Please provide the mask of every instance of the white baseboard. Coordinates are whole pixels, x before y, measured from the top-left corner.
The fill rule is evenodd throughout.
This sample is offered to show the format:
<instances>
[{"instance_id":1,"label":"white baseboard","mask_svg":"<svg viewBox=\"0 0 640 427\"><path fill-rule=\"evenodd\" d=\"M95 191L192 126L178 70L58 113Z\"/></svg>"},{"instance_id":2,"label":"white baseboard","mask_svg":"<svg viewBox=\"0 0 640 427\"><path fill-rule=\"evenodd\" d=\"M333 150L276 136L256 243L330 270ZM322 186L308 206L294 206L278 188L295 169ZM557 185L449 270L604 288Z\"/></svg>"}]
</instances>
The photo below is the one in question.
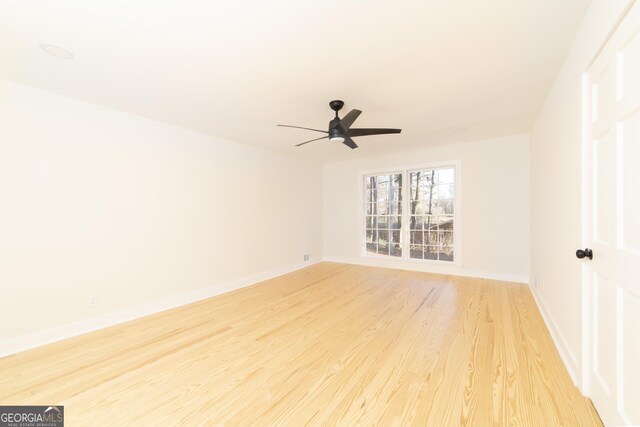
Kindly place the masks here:
<instances>
[{"instance_id":1,"label":"white baseboard","mask_svg":"<svg viewBox=\"0 0 640 427\"><path fill-rule=\"evenodd\" d=\"M92 318L85 319L28 335L7 340L0 343L0 358L23 351L69 338L160 312L208 298L248 286L289 273L322 261L322 258L314 258L309 261L278 268L251 276L227 282L217 284L190 292L173 296L145 304L132 307Z\"/></svg>"},{"instance_id":2,"label":"white baseboard","mask_svg":"<svg viewBox=\"0 0 640 427\"><path fill-rule=\"evenodd\" d=\"M399 260L391 260L375 258L354 257L324 256L323 261L332 262L361 265L386 268L406 270L450 275L481 278L502 281L529 284L529 276L489 272L466 269L462 267L452 266L444 266Z\"/></svg>"},{"instance_id":3,"label":"white baseboard","mask_svg":"<svg viewBox=\"0 0 640 427\"><path fill-rule=\"evenodd\" d=\"M531 292L549 332L569 374L574 384L580 389L580 385L579 376L576 374L581 371L578 368L577 358L567 343L562 334L549 310L547 308L541 295L534 288L530 287Z\"/></svg>"}]
</instances>

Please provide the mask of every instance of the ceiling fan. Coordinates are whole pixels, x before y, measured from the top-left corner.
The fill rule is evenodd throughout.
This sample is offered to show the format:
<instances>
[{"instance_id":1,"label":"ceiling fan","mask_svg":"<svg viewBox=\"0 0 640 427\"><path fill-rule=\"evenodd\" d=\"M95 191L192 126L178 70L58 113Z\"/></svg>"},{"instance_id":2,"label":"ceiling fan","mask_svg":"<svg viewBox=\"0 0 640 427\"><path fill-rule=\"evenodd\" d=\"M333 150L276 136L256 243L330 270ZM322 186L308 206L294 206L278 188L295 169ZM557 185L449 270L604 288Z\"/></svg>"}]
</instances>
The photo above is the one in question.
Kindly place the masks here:
<instances>
[{"instance_id":1,"label":"ceiling fan","mask_svg":"<svg viewBox=\"0 0 640 427\"><path fill-rule=\"evenodd\" d=\"M400 133L402 129L370 128L351 128L351 126L362 112L354 108L341 119L338 117L338 112L344 106L344 102L340 100L334 100L329 103L330 108L335 112L335 118L329 122L328 131L297 126L279 124L278 126L310 130L327 134L327 136L309 140L295 145L298 147L311 142L328 138L332 142L342 143L353 149L358 147L355 142L350 138L354 137L384 134Z\"/></svg>"}]
</instances>

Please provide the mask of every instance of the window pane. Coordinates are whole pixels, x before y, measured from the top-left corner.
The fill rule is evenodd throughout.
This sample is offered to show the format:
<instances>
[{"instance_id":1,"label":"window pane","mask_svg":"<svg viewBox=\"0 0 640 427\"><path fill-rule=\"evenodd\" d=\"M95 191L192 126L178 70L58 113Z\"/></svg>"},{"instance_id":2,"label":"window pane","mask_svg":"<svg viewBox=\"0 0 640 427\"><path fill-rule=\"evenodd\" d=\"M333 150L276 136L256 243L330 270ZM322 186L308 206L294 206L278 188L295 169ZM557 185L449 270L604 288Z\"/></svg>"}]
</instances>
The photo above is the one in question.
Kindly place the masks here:
<instances>
[{"instance_id":1,"label":"window pane","mask_svg":"<svg viewBox=\"0 0 640 427\"><path fill-rule=\"evenodd\" d=\"M453 200L449 199L443 199L445 200L441 200L437 201L436 208L434 211L434 214L441 215L451 215L455 212L453 212L454 208L454 204Z\"/></svg>"},{"instance_id":2,"label":"window pane","mask_svg":"<svg viewBox=\"0 0 640 427\"><path fill-rule=\"evenodd\" d=\"M439 218L438 229L441 230L453 230L454 222L454 220L452 216L440 216Z\"/></svg>"},{"instance_id":3,"label":"window pane","mask_svg":"<svg viewBox=\"0 0 640 427\"><path fill-rule=\"evenodd\" d=\"M410 258L415 259L423 259L423 246L421 245L410 245Z\"/></svg>"},{"instance_id":4,"label":"window pane","mask_svg":"<svg viewBox=\"0 0 640 427\"><path fill-rule=\"evenodd\" d=\"M430 215L425 217L425 229L427 229L435 231L439 229L444 230L453 230L453 216L447 215Z\"/></svg>"},{"instance_id":5,"label":"window pane","mask_svg":"<svg viewBox=\"0 0 640 427\"><path fill-rule=\"evenodd\" d=\"M398 199L396 211L398 214L402 214L402 206L401 197L399 201Z\"/></svg>"},{"instance_id":6,"label":"window pane","mask_svg":"<svg viewBox=\"0 0 640 427\"><path fill-rule=\"evenodd\" d=\"M423 197L422 192L420 187L413 187L409 189L409 192L410 200L419 200L423 199Z\"/></svg>"},{"instance_id":7,"label":"window pane","mask_svg":"<svg viewBox=\"0 0 640 427\"><path fill-rule=\"evenodd\" d=\"M417 187L417 177L416 172L410 172L409 175L409 183L410 188L414 188Z\"/></svg>"},{"instance_id":8,"label":"window pane","mask_svg":"<svg viewBox=\"0 0 640 427\"><path fill-rule=\"evenodd\" d=\"M439 169L438 172L438 181L440 184L444 184L453 183L454 181L454 169L452 168L447 168L443 169Z\"/></svg>"},{"instance_id":9,"label":"window pane","mask_svg":"<svg viewBox=\"0 0 640 427\"><path fill-rule=\"evenodd\" d=\"M437 244L441 246L453 247L453 233L449 231L440 231L436 234L438 234L438 239ZM435 241L434 244L436 244Z\"/></svg>"},{"instance_id":10,"label":"window pane","mask_svg":"<svg viewBox=\"0 0 640 427\"><path fill-rule=\"evenodd\" d=\"M378 243L382 243L386 244L387 243L389 238L388 231L386 230L379 230L378 233Z\"/></svg>"},{"instance_id":11,"label":"window pane","mask_svg":"<svg viewBox=\"0 0 640 427\"><path fill-rule=\"evenodd\" d=\"M375 201L380 202L385 202L388 200L389 194L388 190L385 188L378 188L375 192L374 190Z\"/></svg>"},{"instance_id":12,"label":"window pane","mask_svg":"<svg viewBox=\"0 0 640 427\"><path fill-rule=\"evenodd\" d=\"M438 227L438 222L440 217L436 216L430 216L432 215L428 216L424 216L424 229L430 231L437 231Z\"/></svg>"},{"instance_id":13,"label":"window pane","mask_svg":"<svg viewBox=\"0 0 640 427\"><path fill-rule=\"evenodd\" d=\"M367 228L375 228L375 223L374 218L376 217L370 216L366 216L364 220L364 227Z\"/></svg>"},{"instance_id":14,"label":"window pane","mask_svg":"<svg viewBox=\"0 0 640 427\"><path fill-rule=\"evenodd\" d=\"M423 203L424 208L423 208L425 216L426 215L432 215L436 213L437 205L436 201L434 200L428 200Z\"/></svg>"},{"instance_id":15,"label":"window pane","mask_svg":"<svg viewBox=\"0 0 640 427\"><path fill-rule=\"evenodd\" d=\"M453 185L439 185L438 188L438 198L443 199L448 199L453 198L454 194Z\"/></svg>"},{"instance_id":16,"label":"window pane","mask_svg":"<svg viewBox=\"0 0 640 427\"><path fill-rule=\"evenodd\" d=\"M388 214L391 215L397 215L397 204L390 202L388 207L387 210Z\"/></svg>"},{"instance_id":17,"label":"window pane","mask_svg":"<svg viewBox=\"0 0 640 427\"><path fill-rule=\"evenodd\" d=\"M424 259L435 260L439 259L438 258L438 247L434 246L426 246L425 248Z\"/></svg>"},{"instance_id":18,"label":"window pane","mask_svg":"<svg viewBox=\"0 0 640 427\"><path fill-rule=\"evenodd\" d=\"M428 185L423 189L424 193L423 198L425 200L431 200L436 199L439 197L438 186L433 185L435 186Z\"/></svg>"},{"instance_id":19,"label":"window pane","mask_svg":"<svg viewBox=\"0 0 640 427\"><path fill-rule=\"evenodd\" d=\"M421 231L411 231L410 234L410 244L422 244L423 242L423 232Z\"/></svg>"},{"instance_id":20,"label":"window pane","mask_svg":"<svg viewBox=\"0 0 640 427\"><path fill-rule=\"evenodd\" d=\"M413 230L423 230L424 218L423 216L413 216L415 217L410 217L412 218L412 222L410 225Z\"/></svg>"},{"instance_id":21,"label":"window pane","mask_svg":"<svg viewBox=\"0 0 640 427\"><path fill-rule=\"evenodd\" d=\"M411 214L414 215L420 215L424 214L423 203L422 201L412 201L411 204Z\"/></svg>"},{"instance_id":22,"label":"window pane","mask_svg":"<svg viewBox=\"0 0 640 427\"><path fill-rule=\"evenodd\" d=\"M376 254L377 252L377 244L375 243L367 243L366 246L367 253L372 254Z\"/></svg>"},{"instance_id":23,"label":"window pane","mask_svg":"<svg viewBox=\"0 0 640 427\"><path fill-rule=\"evenodd\" d=\"M387 210L388 204L385 202L378 202L377 205L377 210L375 214L380 215L387 215Z\"/></svg>"},{"instance_id":24,"label":"window pane","mask_svg":"<svg viewBox=\"0 0 640 427\"><path fill-rule=\"evenodd\" d=\"M396 216L391 218L390 219L390 228L393 229L401 229L401 218L400 216Z\"/></svg>"},{"instance_id":25,"label":"window pane","mask_svg":"<svg viewBox=\"0 0 640 427\"><path fill-rule=\"evenodd\" d=\"M429 245L438 245L438 236L437 232L429 231L425 231L424 234L424 240L425 238L424 244Z\"/></svg>"},{"instance_id":26,"label":"window pane","mask_svg":"<svg viewBox=\"0 0 640 427\"><path fill-rule=\"evenodd\" d=\"M453 261L453 247L440 247L439 258L442 261Z\"/></svg>"},{"instance_id":27,"label":"window pane","mask_svg":"<svg viewBox=\"0 0 640 427\"><path fill-rule=\"evenodd\" d=\"M380 229L387 229L389 225L389 217L385 216L378 216L377 219L377 228Z\"/></svg>"}]
</instances>

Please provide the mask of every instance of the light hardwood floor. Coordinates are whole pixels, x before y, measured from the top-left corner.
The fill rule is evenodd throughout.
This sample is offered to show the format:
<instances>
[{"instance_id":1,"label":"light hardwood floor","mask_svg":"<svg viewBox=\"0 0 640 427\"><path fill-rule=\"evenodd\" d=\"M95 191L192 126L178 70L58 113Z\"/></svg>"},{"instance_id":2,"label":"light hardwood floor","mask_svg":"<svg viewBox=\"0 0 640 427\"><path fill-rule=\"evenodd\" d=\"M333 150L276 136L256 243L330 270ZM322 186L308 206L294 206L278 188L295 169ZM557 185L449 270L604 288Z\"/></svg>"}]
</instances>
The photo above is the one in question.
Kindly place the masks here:
<instances>
[{"instance_id":1,"label":"light hardwood floor","mask_svg":"<svg viewBox=\"0 0 640 427\"><path fill-rule=\"evenodd\" d=\"M0 360L0 404L64 404L67 426L275 425L510 426L595 426L602 425L593 407L572 384L527 287L519 284L331 263L322 263L251 287L9 357Z\"/></svg>"}]
</instances>

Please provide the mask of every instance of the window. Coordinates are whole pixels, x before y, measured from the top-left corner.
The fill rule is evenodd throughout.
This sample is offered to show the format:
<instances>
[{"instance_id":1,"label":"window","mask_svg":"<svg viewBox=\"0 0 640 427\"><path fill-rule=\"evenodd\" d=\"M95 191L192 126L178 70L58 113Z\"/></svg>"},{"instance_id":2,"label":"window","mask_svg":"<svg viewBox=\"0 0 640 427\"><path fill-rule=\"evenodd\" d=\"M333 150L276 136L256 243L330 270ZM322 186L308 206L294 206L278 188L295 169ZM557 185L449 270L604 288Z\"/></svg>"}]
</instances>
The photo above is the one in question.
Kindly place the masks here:
<instances>
[{"instance_id":1,"label":"window","mask_svg":"<svg viewBox=\"0 0 640 427\"><path fill-rule=\"evenodd\" d=\"M401 236L402 214L402 184L403 173L394 173L396 174L370 175L366 177L365 194L365 231L366 249L368 253L373 254L388 255L398 257L402 256Z\"/></svg>"},{"instance_id":2,"label":"window","mask_svg":"<svg viewBox=\"0 0 640 427\"><path fill-rule=\"evenodd\" d=\"M456 177L458 168L455 164L417 169L408 169L401 172L393 172L364 175L364 252L368 255L380 255L415 260L426 260L449 263L457 262L456 251L459 224L456 218L459 213L459 198L456 194Z\"/></svg>"},{"instance_id":3,"label":"window","mask_svg":"<svg viewBox=\"0 0 640 427\"><path fill-rule=\"evenodd\" d=\"M453 261L453 249L454 239L453 235L454 225L454 168L426 169L409 171L410 189L410 212L409 221L410 243L410 257L414 259L424 259L446 261Z\"/></svg>"}]
</instances>

